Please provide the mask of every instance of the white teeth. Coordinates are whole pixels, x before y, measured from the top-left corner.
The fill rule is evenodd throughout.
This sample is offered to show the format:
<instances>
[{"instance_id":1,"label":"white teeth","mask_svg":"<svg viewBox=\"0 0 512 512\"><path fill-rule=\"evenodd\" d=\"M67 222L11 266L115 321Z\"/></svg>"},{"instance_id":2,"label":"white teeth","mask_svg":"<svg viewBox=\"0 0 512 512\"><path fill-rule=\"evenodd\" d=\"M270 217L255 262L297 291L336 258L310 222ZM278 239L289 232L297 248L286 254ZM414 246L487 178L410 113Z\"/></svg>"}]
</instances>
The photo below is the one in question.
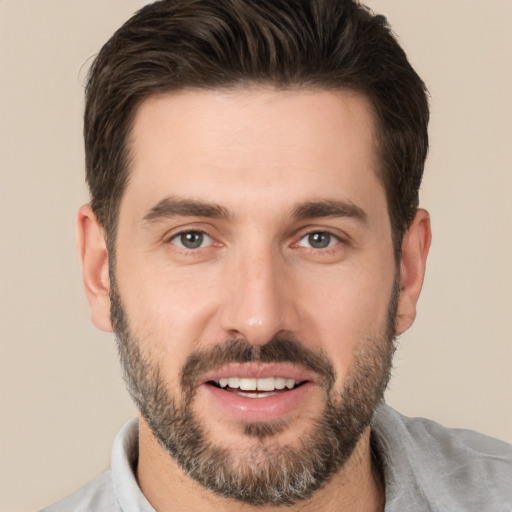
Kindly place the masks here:
<instances>
[{"instance_id":1,"label":"white teeth","mask_svg":"<svg viewBox=\"0 0 512 512\"><path fill-rule=\"evenodd\" d=\"M295 380L293 379L286 379L285 381L285 385L288 389L292 389L295 385Z\"/></svg>"},{"instance_id":2,"label":"white teeth","mask_svg":"<svg viewBox=\"0 0 512 512\"><path fill-rule=\"evenodd\" d=\"M273 391L275 388L275 379L271 377L267 378L258 379L256 383L257 390L266 391Z\"/></svg>"},{"instance_id":3,"label":"white teeth","mask_svg":"<svg viewBox=\"0 0 512 512\"><path fill-rule=\"evenodd\" d=\"M263 391L268 391L281 390L286 388L291 389L295 388L296 381L293 379L287 379L279 377L270 377L257 379L249 378L244 378L231 377L227 378L222 378L218 381L221 388L229 387L233 389L239 389L245 391L252 391L256 390Z\"/></svg>"},{"instance_id":4,"label":"white teeth","mask_svg":"<svg viewBox=\"0 0 512 512\"><path fill-rule=\"evenodd\" d=\"M267 397L276 395L276 393L274 392L267 392L251 393L240 391L239 390L236 394L243 397L248 398L254 399L257 398L265 398Z\"/></svg>"},{"instance_id":5,"label":"white teeth","mask_svg":"<svg viewBox=\"0 0 512 512\"><path fill-rule=\"evenodd\" d=\"M286 379L284 378L275 378L275 389L280 390L284 389L286 385Z\"/></svg>"},{"instance_id":6,"label":"white teeth","mask_svg":"<svg viewBox=\"0 0 512 512\"><path fill-rule=\"evenodd\" d=\"M239 386L241 390L249 391L250 390L256 390L257 388L257 379L245 378L240 378L239 381Z\"/></svg>"},{"instance_id":7,"label":"white teeth","mask_svg":"<svg viewBox=\"0 0 512 512\"><path fill-rule=\"evenodd\" d=\"M229 387L236 389L239 388L240 384L240 379L236 377L227 378Z\"/></svg>"}]
</instances>

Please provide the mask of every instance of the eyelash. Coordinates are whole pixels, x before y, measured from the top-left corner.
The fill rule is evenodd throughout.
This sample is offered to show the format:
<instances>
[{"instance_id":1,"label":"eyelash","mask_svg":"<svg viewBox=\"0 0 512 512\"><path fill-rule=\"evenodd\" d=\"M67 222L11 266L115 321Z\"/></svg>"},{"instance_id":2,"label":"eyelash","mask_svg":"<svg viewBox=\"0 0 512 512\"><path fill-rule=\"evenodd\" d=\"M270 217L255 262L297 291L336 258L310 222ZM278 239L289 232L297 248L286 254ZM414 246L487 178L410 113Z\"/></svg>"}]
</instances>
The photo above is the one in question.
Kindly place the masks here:
<instances>
[{"instance_id":1,"label":"eyelash","mask_svg":"<svg viewBox=\"0 0 512 512\"><path fill-rule=\"evenodd\" d=\"M198 229L182 230L168 238L167 242L172 244L182 251L195 251L206 248L215 244L215 239L205 231ZM342 242L342 239L338 236L326 230L312 230L307 232L302 233L298 241L293 243L291 247L302 247L309 250L326 252L333 249ZM197 247L186 247L183 242L183 237L187 235L199 235L202 239ZM311 237L316 235L320 235L328 238L328 244L324 247L311 247ZM309 246L304 245L300 242L308 238ZM203 246L204 238L207 238L211 241L205 246ZM178 239L179 243L175 242Z\"/></svg>"},{"instance_id":2,"label":"eyelash","mask_svg":"<svg viewBox=\"0 0 512 512\"><path fill-rule=\"evenodd\" d=\"M305 233L293 246L304 247L313 250L324 251L332 248L340 243L341 241L340 237L328 231L322 230L315 230ZM328 237L328 242L326 246L322 247L311 247L312 242L311 237L314 237L316 235L320 235L324 237ZM302 245L301 242L306 239L308 239L309 246Z\"/></svg>"},{"instance_id":3,"label":"eyelash","mask_svg":"<svg viewBox=\"0 0 512 512\"><path fill-rule=\"evenodd\" d=\"M211 240L206 247L211 246L214 242L214 240L209 234L202 230L196 229L192 229L188 230L184 230L173 235L168 239L168 243L170 243L176 246L180 249L186 251L194 251L199 249L203 249L202 244L197 247L186 247L181 240L179 244L174 242L175 240L179 240L183 237L187 235L199 235L204 238L205 237Z\"/></svg>"}]
</instances>

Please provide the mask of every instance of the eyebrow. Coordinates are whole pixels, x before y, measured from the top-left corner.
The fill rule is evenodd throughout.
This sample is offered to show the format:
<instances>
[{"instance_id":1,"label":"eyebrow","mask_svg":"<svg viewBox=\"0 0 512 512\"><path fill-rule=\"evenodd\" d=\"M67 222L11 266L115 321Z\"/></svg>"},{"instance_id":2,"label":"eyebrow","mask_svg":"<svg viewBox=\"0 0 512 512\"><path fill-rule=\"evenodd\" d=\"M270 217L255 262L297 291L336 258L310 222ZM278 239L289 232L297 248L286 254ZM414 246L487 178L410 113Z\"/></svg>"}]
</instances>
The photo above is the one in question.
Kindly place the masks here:
<instances>
[{"instance_id":1,"label":"eyebrow","mask_svg":"<svg viewBox=\"0 0 512 512\"><path fill-rule=\"evenodd\" d=\"M182 199L175 197L166 197L154 206L144 215L143 220L150 223L179 216L198 217L203 217L217 219L228 220L232 218L231 213L225 208L214 203L186 199ZM292 219L301 220L323 217L342 217L351 218L363 224L367 222L367 215L361 208L350 201L346 200L323 200L307 202L297 205L292 212Z\"/></svg>"},{"instance_id":2,"label":"eyebrow","mask_svg":"<svg viewBox=\"0 0 512 512\"><path fill-rule=\"evenodd\" d=\"M149 222L154 222L178 216L202 217L218 219L228 219L232 217L226 208L216 204L207 202L184 199L173 197L166 197L154 206L144 215L143 220Z\"/></svg>"},{"instance_id":3,"label":"eyebrow","mask_svg":"<svg viewBox=\"0 0 512 512\"><path fill-rule=\"evenodd\" d=\"M299 220L321 217L345 217L353 219L364 225L367 221L367 213L355 204L347 200L323 200L319 201L308 202L298 205L293 212L293 217Z\"/></svg>"}]
</instances>

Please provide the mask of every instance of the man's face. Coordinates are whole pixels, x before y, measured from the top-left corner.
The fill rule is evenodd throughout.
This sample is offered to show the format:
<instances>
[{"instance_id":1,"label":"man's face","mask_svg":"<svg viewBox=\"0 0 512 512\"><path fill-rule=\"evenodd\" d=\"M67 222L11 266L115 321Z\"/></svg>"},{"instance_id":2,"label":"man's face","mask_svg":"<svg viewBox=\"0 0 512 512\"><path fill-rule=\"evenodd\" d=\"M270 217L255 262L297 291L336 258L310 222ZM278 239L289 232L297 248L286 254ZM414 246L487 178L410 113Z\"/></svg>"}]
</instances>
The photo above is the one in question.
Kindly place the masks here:
<instances>
[{"instance_id":1,"label":"man's face","mask_svg":"<svg viewBox=\"0 0 512 512\"><path fill-rule=\"evenodd\" d=\"M154 435L189 474L218 493L252 503L288 503L308 496L345 463L367 426L387 382L391 358L396 300L396 271L385 193L377 174L373 117L363 97L349 92L302 91L286 92L258 89L228 91L190 91L149 98L138 109L130 141L132 152L129 181L121 203L117 238L112 314L130 391ZM307 465L309 474L286 475L269 490L285 466L299 473ZM284 487L305 487L287 495ZM231 496L226 490L238 486Z\"/></svg>"}]
</instances>

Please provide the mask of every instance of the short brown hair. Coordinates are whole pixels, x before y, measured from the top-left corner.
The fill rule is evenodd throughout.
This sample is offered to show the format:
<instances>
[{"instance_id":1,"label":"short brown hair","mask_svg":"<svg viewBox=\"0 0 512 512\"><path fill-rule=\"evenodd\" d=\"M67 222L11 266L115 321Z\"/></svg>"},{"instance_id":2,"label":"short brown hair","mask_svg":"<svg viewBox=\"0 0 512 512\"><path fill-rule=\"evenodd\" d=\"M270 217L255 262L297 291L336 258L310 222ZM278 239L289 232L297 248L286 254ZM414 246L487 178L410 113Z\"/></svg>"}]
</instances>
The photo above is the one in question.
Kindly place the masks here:
<instances>
[{"instance_id":1,"label":"short brown hair","mask_svg":"<svg viewBox=\"0 0 512 512\"><path fill-rule=\"evenodd\" d=\"M370 101L376 117L380 163L379 176L385 188L396 254L399 258L402 237L413 218L418 205L418 194L428 147L427 130L429 111L425 85L410 65L404 52L395 39L385 18L374 14L366 7L353 0L162 0L145 6L121 27L103 47L92 65L87 83L84 131L87 181L90 189L92 208L107 234L109 249L113 252L119 204L128 178L130 154L127 142L137 107L144 99L153 94L189 88L213 89L258 84L280 88L350 89L364 94Z\"/></svg>"}]
</instances>

